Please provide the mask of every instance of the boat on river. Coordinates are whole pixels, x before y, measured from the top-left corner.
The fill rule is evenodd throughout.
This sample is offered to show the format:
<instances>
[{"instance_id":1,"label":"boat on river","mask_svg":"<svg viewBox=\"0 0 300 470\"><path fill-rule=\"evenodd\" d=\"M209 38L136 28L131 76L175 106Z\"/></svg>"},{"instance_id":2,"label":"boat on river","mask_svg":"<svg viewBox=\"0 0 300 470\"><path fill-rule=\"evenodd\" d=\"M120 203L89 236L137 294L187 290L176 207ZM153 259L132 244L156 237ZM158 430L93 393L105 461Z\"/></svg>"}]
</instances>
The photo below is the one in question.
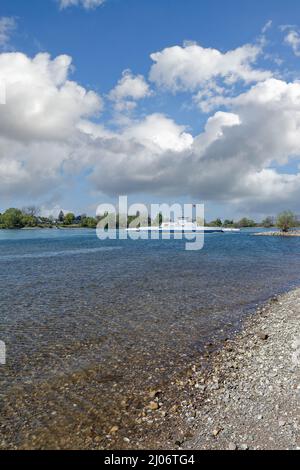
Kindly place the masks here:
<instances>
[{"instance_id":1,"label":"boat on river","mask_svg":"<svg viewBox=\"0 0 300 470\"><path fill-rule=\"evenodd\" d=\"M180 218L173 222L164 222L159 226L149 226L132 228L128 228L127 231L132 232L148 232L171 233L236 233L240 232L240 229L229 228L217 227L210 227L198 225L197 223L185 218Z\"/></svg>"}]
</instances>

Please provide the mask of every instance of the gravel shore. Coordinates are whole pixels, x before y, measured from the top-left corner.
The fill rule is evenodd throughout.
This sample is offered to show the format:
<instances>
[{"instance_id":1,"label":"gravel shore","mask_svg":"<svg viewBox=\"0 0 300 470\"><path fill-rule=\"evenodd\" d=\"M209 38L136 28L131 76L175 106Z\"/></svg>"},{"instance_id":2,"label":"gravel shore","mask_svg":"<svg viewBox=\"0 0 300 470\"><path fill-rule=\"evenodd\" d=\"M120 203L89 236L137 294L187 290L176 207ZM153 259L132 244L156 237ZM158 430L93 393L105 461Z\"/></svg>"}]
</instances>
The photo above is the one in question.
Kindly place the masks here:
<instances>
[{"instance_id":1,"label":"gravel shore","mask_svg":"<svg viewBox=\"0 0 300 470\"><path fill-rule=\"evenodd\" d=\"M198 408L187 406L183 411L187 419L193 422L193 437L181 446L187 449L261 450L300 449L300 289L296 289L269 302L266 306L259 309L256 314L247 320L242 332L232 341L228 341L222 351L215 355L211 369L204 383L197 384L197 371L194 378L197 388L201 388L202 398Z\"/></svg>"},{"instance_id":2,"label":"gravel shore","mask_svg":"<svg viewBox=\"0 0 300 470\"><path fill-rule=\"evenodd\" d=\"M300 237L300 231L296 231L286 232L277 231L275 232L269 232L255 233L252 235L257 236L264 236L289 237Z\"/></svg>"},{"instance_id":3,"label":"gravel shore","mask_svg":"<svg viewBox=\"0 0 300 470\"><path fill-rule=\"evenodd\" d=\"M92 369L62 380L59 376L56 384L38 384L34 388L29 381L22 387L10 389L2 408L2 422L0 426L0 449L166 449L210 449L238 450L281 449L300 449L300 288L274 298L243 321L240 332L218 345L210 343L194 362L186 362L186 368L179 377L176 373L172 379L137 391L130 397L124 398L122 412L114 417L114 410L110 409L111 422L103 427L101 409L92 406L96 399L103 403L102 394L97 392L97 370ZM74 405L71 412L66 408L70 402Z\"/></svg>"}]
</instances>

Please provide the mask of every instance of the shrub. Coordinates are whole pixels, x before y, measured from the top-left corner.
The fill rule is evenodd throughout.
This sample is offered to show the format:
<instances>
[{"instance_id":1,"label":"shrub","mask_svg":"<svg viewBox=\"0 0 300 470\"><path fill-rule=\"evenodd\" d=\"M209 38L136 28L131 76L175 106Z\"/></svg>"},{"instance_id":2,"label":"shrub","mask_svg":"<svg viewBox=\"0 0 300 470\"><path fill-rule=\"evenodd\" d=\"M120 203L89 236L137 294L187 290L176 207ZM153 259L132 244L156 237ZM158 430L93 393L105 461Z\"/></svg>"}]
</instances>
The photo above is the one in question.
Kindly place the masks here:
<instances>
[{"instance_id":1,"label":"shrub","mask_svg":"<svg viewBox=\"0 0 300 470\"><path fill-rule=\"evenodd\" d=\"M277 227L283 232L286 233L297 224L295 215L290 211L284 211L278 215L276 223Z\"/></svg>"}]
</instances>

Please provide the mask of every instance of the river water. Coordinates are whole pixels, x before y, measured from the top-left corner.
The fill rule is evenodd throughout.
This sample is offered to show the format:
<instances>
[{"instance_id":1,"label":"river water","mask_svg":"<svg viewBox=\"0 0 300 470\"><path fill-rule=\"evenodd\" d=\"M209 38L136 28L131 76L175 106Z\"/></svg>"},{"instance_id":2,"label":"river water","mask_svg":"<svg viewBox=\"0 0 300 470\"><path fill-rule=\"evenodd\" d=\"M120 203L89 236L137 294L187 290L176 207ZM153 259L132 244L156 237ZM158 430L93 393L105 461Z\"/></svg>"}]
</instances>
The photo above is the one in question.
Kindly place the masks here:
<instances>
[{"instance_id":1,"label":"river water","mask_svg":"<svg viewBox=\"0 0 300 470\"><path fill-rule=\"evenodd\" d=\"M203 352L204 347L209 341L216 344L239 328L245 315L250 315L255 306L273 295L300 284L300 238L255 237L252 230L236 234L206 234L204 248L199 251L185 251L185 240L98 240L94 230L73 230L0 231L0 340L5 341L7 352L7 364L0 367L0 396L2 404L2 447L28 448L35 447L89 447L96 436L106 436L111 425L122 422L122 403L132 396L132 414L142 405L137 397L145 390L171 380L185 365Z\"/></svg>"}]
</instances>

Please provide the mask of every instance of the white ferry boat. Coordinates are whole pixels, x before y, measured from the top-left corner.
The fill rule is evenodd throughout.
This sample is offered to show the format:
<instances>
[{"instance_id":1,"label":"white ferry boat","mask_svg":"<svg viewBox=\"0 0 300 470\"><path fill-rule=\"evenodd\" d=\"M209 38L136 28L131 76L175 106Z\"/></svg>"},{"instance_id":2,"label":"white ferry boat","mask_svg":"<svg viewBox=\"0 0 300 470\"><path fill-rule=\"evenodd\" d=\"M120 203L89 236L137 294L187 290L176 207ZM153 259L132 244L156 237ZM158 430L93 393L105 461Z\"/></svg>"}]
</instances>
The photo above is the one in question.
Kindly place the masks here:
<instances>
[{"instance_id":1,"label":"white ferry boat","mask_svg":"<svg viewBox=\"0 0 300 470\"><path fill-rule=\"evenodd\" d=\"M132 228L128 228L127 231L140 232L145 232L178 233L214 233L231 233L240 232L240 229L235 229L219 227L209 227L201 226L196 223L185 218L180 218L175 222L164 222L159 226L155 226Z\"/></svg>"}]
</instances>

